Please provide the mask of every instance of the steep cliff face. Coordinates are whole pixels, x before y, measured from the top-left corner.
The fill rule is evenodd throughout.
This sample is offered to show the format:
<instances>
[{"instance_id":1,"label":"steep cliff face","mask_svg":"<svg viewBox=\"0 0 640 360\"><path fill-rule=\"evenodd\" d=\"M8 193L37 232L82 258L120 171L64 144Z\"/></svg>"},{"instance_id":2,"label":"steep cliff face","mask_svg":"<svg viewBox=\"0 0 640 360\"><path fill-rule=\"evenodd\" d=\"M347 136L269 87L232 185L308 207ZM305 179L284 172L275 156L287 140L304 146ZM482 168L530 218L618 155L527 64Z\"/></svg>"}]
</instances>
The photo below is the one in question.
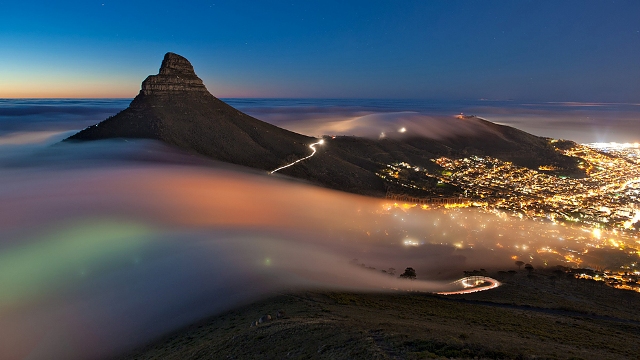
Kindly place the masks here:
<instances>
[{"instance_id":1,"label":"steep cliff face","mask_svg":"<svg viewBox=\"0 0 640 360\"><path fill-rule=\"evenodd\" d=\"M172 92L199 92L205 94L209 94L202 80L196 75L193 67L187 59L179 55L172 53L167 53L164 58L158 75L150 75L142 84L141 93L145 95L168 95Z\"/></svg>"}]
</instances>

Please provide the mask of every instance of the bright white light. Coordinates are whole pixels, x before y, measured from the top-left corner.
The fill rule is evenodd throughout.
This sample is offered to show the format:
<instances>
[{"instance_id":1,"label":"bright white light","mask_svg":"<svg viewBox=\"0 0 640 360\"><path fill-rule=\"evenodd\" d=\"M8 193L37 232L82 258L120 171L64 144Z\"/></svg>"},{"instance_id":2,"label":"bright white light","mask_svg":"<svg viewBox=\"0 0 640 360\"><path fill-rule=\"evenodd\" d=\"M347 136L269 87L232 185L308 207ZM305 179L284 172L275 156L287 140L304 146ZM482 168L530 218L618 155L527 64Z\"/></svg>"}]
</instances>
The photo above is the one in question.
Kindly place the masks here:
<instances>
[{"instance_id":1,"label":"bright white light","mask_svg":"<svg viewBox=\"0 0 640 360\"><path fill-rule=\"evenodd\" d=\"M474 287L468 288L469 285L474 286L478 285L478 279L464 278L459 280L453 283L461 283L465 288L464 290L445 292L439 292L438 294L442 295L446 295L467 294L475 292L483 291L495 288L501 285L501 283L494 279L487 277L483 276L480 283L485 282L489 284L485 286ZM474 283L477 285L472 285Z\"/></svg>"},{"instance_id":2,"label":"bright white light","mask_svg":"<svg viewBox=\"0 0 640 360\"><path fill-rule=\"evenodd\" d=\"M321 139L319 141L308 146L313 150L312 154L306 157L297 160L291 163L284 166L278 168L270 172L270 174L272 174L278 171L283 169L294 165L302 161L310 158L315 155L316 152L315 145L321 145L325 142L323 141L325 140Z\"/></svg>"},{"instance_id":3,"label":"bright white light","mask_svg":"<svg viewBox=\"0 0 640 360\"><path fill-rule=\"evenodd\" d=\"M398 131L401 133L405 133L406 132L406 128L404 127L400 128Z\"/></svg>"},{"instance_id":4,"label":"bright white light","mask_svg":"<svg viewBox=\"0 0 640 360\"><path fill-rule=\"evenodd\" d=\"M635 223L640 221L640 211L636 211L635 214L634 218L630 219L632 220L627 221L624 223L624 227L628 229L632 227Z\"/></svg>"},{"instance_id":5,"label":"bright white light","mask_svg":"<svg viewBox=\"0 0 640 360\"><path fill-rule=\"evenodd\" d=\"M403 242L404 245L407 246L418 246L420 245L417 241L409 239L405 239Z\"/></svg>"},{"instance_id":6,"label":"bright white light","mask_svg":"<svg viewBox=\"0 0 640 360\"><path fill-rule=\"evenodd\" d=\"M583 144L587 146L598 149L605 150L609 149L616 150L621 150L631 148L638 148L640 145L640 143L624 143L611 142L607 143L595 143Z\"/></svg>"}]
</instances>

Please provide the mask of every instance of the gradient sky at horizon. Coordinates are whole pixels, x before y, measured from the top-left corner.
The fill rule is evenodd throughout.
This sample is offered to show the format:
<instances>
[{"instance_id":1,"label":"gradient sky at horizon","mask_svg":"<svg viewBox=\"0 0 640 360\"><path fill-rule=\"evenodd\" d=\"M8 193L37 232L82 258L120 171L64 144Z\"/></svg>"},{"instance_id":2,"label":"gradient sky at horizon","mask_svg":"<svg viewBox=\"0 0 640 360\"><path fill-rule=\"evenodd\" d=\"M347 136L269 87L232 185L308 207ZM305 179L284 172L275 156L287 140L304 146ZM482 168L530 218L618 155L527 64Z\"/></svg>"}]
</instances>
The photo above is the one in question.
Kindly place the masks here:
<instances>
[{"instance_id":1,"label":"gradient sky at horizon","mask_svg":"<svg viewBox=\"0 0 640 360\"><path fill-rule=\"evenodd\" d=\"M0 1L0 98L45 97L134 97L146 75L157 73L163 54L169 50L188 58L211 92L218 97L412 98L433 99L469 99L640 103L640 1L323 1L189 1L85 1L52 2L36 1Z\"/></svg>"}]
</instances>

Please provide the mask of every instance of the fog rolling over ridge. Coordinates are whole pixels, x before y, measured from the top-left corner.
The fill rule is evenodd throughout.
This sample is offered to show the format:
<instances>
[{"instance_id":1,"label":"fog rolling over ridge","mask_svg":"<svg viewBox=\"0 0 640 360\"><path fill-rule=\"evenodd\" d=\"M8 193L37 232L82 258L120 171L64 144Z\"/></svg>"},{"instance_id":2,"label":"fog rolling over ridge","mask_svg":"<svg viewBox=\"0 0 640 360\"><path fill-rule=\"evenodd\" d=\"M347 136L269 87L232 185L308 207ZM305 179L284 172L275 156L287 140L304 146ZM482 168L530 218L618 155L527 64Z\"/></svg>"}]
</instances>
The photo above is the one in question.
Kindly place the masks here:
<instances>
[{"instance_id":1,"label":"fog rolling over ridge","mask_svg":"<svg viewBox=\"0 0 640 360\"><path fill-rule=\"evenodd\" d=\"M422 136L438 138L464 133L465 129L454 126L460 124L451 121L455 115L462 113L476 115L494 122L515 127L535 135L573 140L579 143L606 142L638 142L640 131L640 104L543 103L529 104L509 102L470 101L448 102L421 100L369 100L278 99L222 99L227 103L257 118L293 131L310 136L333 135L351 135L378 138L382 132L391 137L404 135L397 130L408 126ZM50 99L18 100L0 99L0 145L22 141L22 136L45 136L52 133L64 133L60 140L117 113L127 107L132 99Z\"/></svg>"},{"instance_id":2,"label":"fog rolling over ridge","mask_svg":"<svg viewBox=\"0 0 640 360\"><path fill-rule=\"evenodd\" d=\"M476 1L220 2L104 1L32 2L0 1L0 118L0 360L64 360L305 358L348 359L450 358L640 360L640 25L640 0L597 2L512 1L496 4Z\"/></svg>"},{"instance_id":3,"label":"fog rolling over ridge","mask_svg":"<svg viewBox=\"0 0 640 360\"><path fill-rule=\"evenodd\" d=\"M262 296L302 288L316 288L381 291L388 289L435 291L447 288L448 282L461 276L463 270L484 267L513 268L508 244L526 243L533 247L532 234L545 234L549 226L469 211L453 210L442 211L402 210L381 199L369 198L328 190L287 179L214 162L190 165L175 164L192 158L150 141L102 141L83 144L2 146L5 157L16 160L0 162L0 347L8 359L75 359L108 356L144 343L163 333ZM410 265L419 273L417 281L398 280L397 275ZM539 242L562 241L551 236L535 237ZM379 271L389 268L398 269L394 277ZM354 265L353 259L376 270ZM571 230L553 229L555 235ZM174 158L172 164L158 160ZM498 238L504 249L494 246Z\"/></svg>"},{"instance_id":4,"label":"fog rolling over ridge","mask_svg":"<svg viewBox=\"0 0 640 360\"><path fill-rule=\"evenodd\" d=\"M451 289L450 281L462 277L462 271L483 268L498 270L514 269L512 255L553 265L564 261L557 253L538 256L535 249L565 247L585 235L579 230L472 210L404 208L385 200L354 195L313 186L308 171L318 171L329 184L336 177L354 178L350 173L331 171L342 156L349 155L348 138L328 139L316 156L287 170L304 174L299 181L280 174L269 176L266 170L309 154L308 137L278 130L280 142L265 133L274 129L215 101L231 120L239 116L264 131L217 133L242 156L243 144L226 135L260 134L273 147L268 165L258 157L250 158L258 170L222 163L148 139L120 139L58 144L74 130L93 124L96 116L115 110L124 100L47 100L40 104L36 100L24 103L4 101L0 107L0 346L8 359L76 359L110 357L197 320L265 296L298 289L337 289L365 291L409 290L434 291ZM269 100L238 100L235 106L272 123L308 135L360 135L370 138L359 140L360 150L377 152L375 142L383 133L391 142L413 134L432 139L481 134L503 136L498 127L476 118L455 119L452 105L422 108L414 103L365 102L363 106L337 101L340 107L326 106L325 101ZM124 115L136 118L150 109L144 89L156 91L154 79L169 80L152 74L138 99ZM407 266L417 270L418 281L406 281L397 277ZM164 127L134 128L130 131L162 131ZM294 140L297 156L285 145ZM181 112L180 106L165 111ZM198 141L211 142L203 135Z\"/></svg>"},{"instance_id":5,"label":"fog rolling over ridge","mask_svg":"<svg viewBox=\"0 0 640 360\"><path fill-rule=\"evenodd\" d=\"M412 128L419 135L437 139L467 134L465 124L454 121L454 116L460 114L480 116L493 122L514 127L538 136L567 139L581 143L604 142L636 142L640 140L640 104L630 103L597 103L559 102L525 103L513 101L464 100L456 101L430 100L335 99L224 99L231 105L255 117L282 127L311 136L330 134L378 137L382 131L391 136L409 136L412 132L401 134L396 132L403 127Z\"/></svg>"}]
</instances>

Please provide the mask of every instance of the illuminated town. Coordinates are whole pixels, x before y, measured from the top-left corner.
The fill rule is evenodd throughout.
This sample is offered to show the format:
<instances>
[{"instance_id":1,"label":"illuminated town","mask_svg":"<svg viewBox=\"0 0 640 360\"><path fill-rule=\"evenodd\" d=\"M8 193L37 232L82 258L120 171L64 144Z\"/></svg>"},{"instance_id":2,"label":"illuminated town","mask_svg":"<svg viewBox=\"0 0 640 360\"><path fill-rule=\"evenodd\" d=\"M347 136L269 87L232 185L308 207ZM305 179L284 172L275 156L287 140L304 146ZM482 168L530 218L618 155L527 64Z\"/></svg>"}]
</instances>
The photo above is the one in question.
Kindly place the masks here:
<instances>
[{"instance_id":1,"label":"illuminated town","mask_svg":"<svg viewBox=\"0 0 640 360\"><path fill-rule=\"evenodd\" d=\"M443 170L437 171L429 170L403 162L386 165L378 174L395 189L406 189L389 193L388 197L399 209L445 207L444 211L452 216L460 211L452 208L474 207L503 218L520 218L523 222L496 222L505 231L519 231L522 235L522 245L507 246L514 261L536 262L542 265L563 264L578 277L607 282L611 286L640 291L637 282L640 273L637 269L640 246L638 235L640 227L640 144L599 143L573 146L560 152L578 159L580 168L587 174L581 178L553 175L554 166L542 166L536 171L493 158L474 156L456 159L444 157L431 160ZM480 245L491 248L502 248L499 239L495 243L480 237L451 245L458 247ZM527 234L537 234L532 230L535 224L553 224L564 231L541 233L527 241ZM603 263L595 253L610 251L620 254L615 262ZM420 193L429 195L406 195Z\"/></svg>"}]
</instances>

